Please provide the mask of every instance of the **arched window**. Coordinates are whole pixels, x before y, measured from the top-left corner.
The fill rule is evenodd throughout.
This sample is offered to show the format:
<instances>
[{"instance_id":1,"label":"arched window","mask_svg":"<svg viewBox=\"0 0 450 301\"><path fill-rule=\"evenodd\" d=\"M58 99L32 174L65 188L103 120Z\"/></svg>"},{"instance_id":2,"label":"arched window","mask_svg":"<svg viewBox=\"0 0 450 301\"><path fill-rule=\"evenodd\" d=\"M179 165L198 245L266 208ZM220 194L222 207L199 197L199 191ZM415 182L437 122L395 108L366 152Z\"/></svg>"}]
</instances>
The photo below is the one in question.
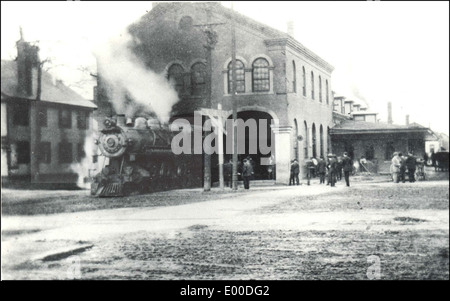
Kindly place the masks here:
<instances>
[{"instance_id":1,"label":"arched window","mask_svg":"<svg viewBox=\"0 0 450 301\"><path fill-rule=\"evenodd\" d=\"M269 64L267 60L263 58L258 58L253 62L252 69L253 86L252 88L253 92L266 92L270 91L270 85L269 68Z\"/></svg>"},{"instance_id":2,"label":"arched window","mask_svg":"<svg viewBox=\"0 0 450 301\"><path fill-rule=\"evenodd\" d=\"M306 96L306 74L304 66L302 68L302 77L303 83L302 90L303 96Z\"/></svg>"},{"instance_id":3,"label":"arched window","mask_svg":"<svg viewBox=\"0 0 450 301\"><path fill-rule=\"evenodd\" d=\"M323 127L324 126L320 125L320 157L324 157L324 138Z\"/></svg>"},{"instance_id":4,"label":"arched window","mask_svg":"<svg viewBox=\"0 0 450 301\"><path fill-rule=\"evenodd\" d=\"M236 60L236 67L235 65L236 71L236 92L239 93L244 93L245 91L245 71L243 62L239 60ZM228 93L231 94L232 92L232 83L233 85L232 76L232 60L228 65Z\"/></svg>"},{"instance_id":5,"label":"arched window","mask_svg":"<svg viewBox=\"0 0 450 301\"><path fill-rule=\"evenodd\" d=\"M329 89L328 80L326 80L326 104L329 104Z\"/></svg>"},{"instance_id":6,"label":"arched window","mask_svg":"<svg viewBox=\"0 0 450 301\"><path fill-rule=\"evenodd\" d=\"M168 70L168 74L167 76L168 80L172 83L178 93L182 92L184 88L184 80L183 75L184 71L183 67L179 64L172 64Z\"/></svg>"},{"instance_id":7,"label":"arched window","mask_svg":"<svg viewBox=\"0 0 450 301\"><path fill-rule=\"evenodd\" d=\"M309 139L307 123L308 122L304 121L304 137L303 141L304 149L304 158L307 159L309 157L308 150Z\"/></svg>"},{"instance_id":8,"label":"arched window","mask_svg":"<svg viewBox=\"0 0 450 301\"><path fill-rule=\"evenodd\" d=\"M311 73L311 98L314 99L315 99L314 90L314 74L312 70Z\"/></svg>"},{"instance_id":9,"label":"arched window","mask_svg":"<svg viewBox=\"0 0 450 301\"><path fill-rule=\"evenodd\" d=\"M205 94L206 90L206 67L204 63L199 62L194 64L191 68L191 94L194 95L201 95Z\"/></svg>"},{"instance_id":10,"label":"arched window","mask_svg":"<svg viewBox=\"0 0 450 301\"><path fill-rule=\"evenodd\" d=\"M319 77L319 101L322 102L322 82L320 74Z\"/></svg>"},{"instance_id":11,"label":"arched window","mask_svg":"<svg viewBox=\"0 0 450 301\"><path fill-rule=\"evenodd\" d=\"M312 129L312 155L315 159L317 157L316 142L316 128L314 123L313 122Z\"/></svg>"},{"instance_id":12,"label":"arched window","mask_svg":"<svg viewBox=\"0 0 450 301\"><path fill-rule=\"evenodd\" d=\"M295 61L292 61L293 69L293 77L292 81L293 91L295 93L297 93L297 89L296 72L296 68Z\"/></svg>"}]
</instances>

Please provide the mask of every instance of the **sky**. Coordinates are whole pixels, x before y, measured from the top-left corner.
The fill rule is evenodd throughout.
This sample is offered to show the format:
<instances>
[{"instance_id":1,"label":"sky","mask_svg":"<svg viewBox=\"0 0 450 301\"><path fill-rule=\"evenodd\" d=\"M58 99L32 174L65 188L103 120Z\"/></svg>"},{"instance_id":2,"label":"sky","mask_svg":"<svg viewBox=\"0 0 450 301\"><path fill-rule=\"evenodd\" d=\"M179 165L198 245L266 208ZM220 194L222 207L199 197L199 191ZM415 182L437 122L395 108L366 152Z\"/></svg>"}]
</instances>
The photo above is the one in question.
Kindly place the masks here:
<instances>
[{"instance_id":1,"label":"sky","mask_svg":"<svg viewBox=\"0 0 450 301\"><path fill-rule=\"evenodd\" d=\"M379 113L378 118L382 121L387 121L387 102L392 101L394 123L405 124L405 114L410 114L410 122L416 122L440 132L449 134L449 2L395 2L373 1L343 2L263 1L234 1L234 10L281 31L286 31L288 21L294 21L296 39L334 67L330 86L335 93L350 98L355 96L366 102L371 110ZM62 1L56 2L7 2L1 1L1 59L13 59L16 55L15 43L19 38L19 26L23 26L24 38L29 41L39 41L42 58L52 58L52 63L47 65L48 71L88 99L92 99L92 87L95 83L84 69L95 72L96 63L92 52L151 9L152 1L104 2ZM231 7L231 2L221 2L226 7Z\"/></svg>"}]
</instances>

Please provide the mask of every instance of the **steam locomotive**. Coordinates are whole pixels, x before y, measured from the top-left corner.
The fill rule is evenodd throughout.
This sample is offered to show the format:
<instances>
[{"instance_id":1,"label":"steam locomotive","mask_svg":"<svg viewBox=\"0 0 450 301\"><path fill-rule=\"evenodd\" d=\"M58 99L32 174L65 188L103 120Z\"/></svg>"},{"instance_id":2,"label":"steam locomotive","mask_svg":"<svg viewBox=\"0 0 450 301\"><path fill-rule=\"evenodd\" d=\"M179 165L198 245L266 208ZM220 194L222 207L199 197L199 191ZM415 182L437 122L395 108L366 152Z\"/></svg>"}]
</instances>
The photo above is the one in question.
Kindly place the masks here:
<instances>
[{"instance_id":1,"label":"steam locomotive","mask_svg":"<svg viewBox=\"0 0 450 301\"><path fill-rule=\"evenodd\" d=\"M163 125L156 119L147 119L140 116L133 121L130 117L126 120L124 115L104 119L103 126L104 126L95 142L104 158L98 173L91 178L91 195L100 197L133 195L149 192L181 188L200 187L202 182L202 155L188 154L175 155L171 149L171 140L178 133L171 131L167 125Z\"/></svg>"}]
</instances>

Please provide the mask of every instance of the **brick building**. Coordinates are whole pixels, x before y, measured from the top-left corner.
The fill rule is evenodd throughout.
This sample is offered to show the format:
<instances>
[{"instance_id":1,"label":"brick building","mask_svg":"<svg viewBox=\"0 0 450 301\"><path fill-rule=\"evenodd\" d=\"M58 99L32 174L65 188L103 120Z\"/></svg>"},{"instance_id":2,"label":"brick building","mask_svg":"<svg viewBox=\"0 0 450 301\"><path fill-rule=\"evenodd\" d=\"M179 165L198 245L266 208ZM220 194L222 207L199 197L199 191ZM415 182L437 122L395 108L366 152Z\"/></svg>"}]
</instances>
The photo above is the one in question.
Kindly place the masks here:
<instances>
[{"instance_id":1,"label":"brick building","mask_svg":"<svg viewBox=\"0 0 450 301\"><path fill-rule=\"evenodd\" d=\"M1 61L1 174L3 184L15 180L38 183L77 183L78 176L71 167L73 163L80 162L85 155L84 146L86 137L90 137L92 129L92 113L96 106L91 102L86 100L59 81L53 81L51 75L44 71L39 75L39 67L38 48L25 41L21 38L17 43L18 55L16 61Z\"/></svg>"},{"instance_id":2,"label":"brick building","mask_svg":"<svg viewBox=\"0 0 450 301\"><path fill-rule=\"evenodd\" d=\"M276 30L222 6L218 3L185 3L181 2L165 3L154 3L152 10L127 29L138 42L132 47L135 53L144 63L146 67L158 73L165 73L174 83L174 87L178 92L180 100L172 107L172 117L185 116L192 116L193 112L201 108L217 108L220 103L225 111L232 115L231 76L232 46L231 25L234 18L236 31L237 85L238 118L260 120L278 120L277 124L272 127L273 137L268 130L268 140L275 145L276 175L276 182L287 184L289 179L289 168L291 160L297 158L304 167L304 158L324 156L330 150L329 130L332 125L332 107L331 80L332 66L293 38L290 34ZM211 101L207 96L209 79L208 75L206 40L202 25L216 23L212 28L217 34L217 43L211 53ZM258 149L258 154L250 154L256 166L255 178L264 180L266 171L260 164L261 157L270 157L271 154L261 154ZM99 73L97 105L107 104L106 84ZM240 158L245 157L249 154L243 154ZM213 167L216 160L213 156Z\"/></svg>"}]
</instances>

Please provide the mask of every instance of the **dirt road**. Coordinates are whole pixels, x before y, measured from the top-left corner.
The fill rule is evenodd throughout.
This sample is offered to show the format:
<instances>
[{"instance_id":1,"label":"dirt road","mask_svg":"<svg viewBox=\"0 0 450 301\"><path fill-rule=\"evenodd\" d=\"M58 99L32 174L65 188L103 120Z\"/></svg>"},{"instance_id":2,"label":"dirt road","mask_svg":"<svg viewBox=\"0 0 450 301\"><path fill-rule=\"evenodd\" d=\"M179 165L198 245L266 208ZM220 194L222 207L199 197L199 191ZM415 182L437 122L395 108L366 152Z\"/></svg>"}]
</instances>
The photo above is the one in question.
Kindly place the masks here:
<instances>
[{"instance_id":1,"label":"dirt road","mask_svg":"<svg viewBox=\"0 0 450 301\"><path fill-rule=\"evenodd\" d=\"M346 189L341 183L335 188L316 185L262 189L236 194L220 194L212 200L167 207L128 208L29 216L2 216L2 278L7 279L280 279L409 279L448 279L448 250L449 240L448 181L396 184L390 183L358 184ZM172 192L182 199L183 193Z\"/></svg>"}]
</instances>

